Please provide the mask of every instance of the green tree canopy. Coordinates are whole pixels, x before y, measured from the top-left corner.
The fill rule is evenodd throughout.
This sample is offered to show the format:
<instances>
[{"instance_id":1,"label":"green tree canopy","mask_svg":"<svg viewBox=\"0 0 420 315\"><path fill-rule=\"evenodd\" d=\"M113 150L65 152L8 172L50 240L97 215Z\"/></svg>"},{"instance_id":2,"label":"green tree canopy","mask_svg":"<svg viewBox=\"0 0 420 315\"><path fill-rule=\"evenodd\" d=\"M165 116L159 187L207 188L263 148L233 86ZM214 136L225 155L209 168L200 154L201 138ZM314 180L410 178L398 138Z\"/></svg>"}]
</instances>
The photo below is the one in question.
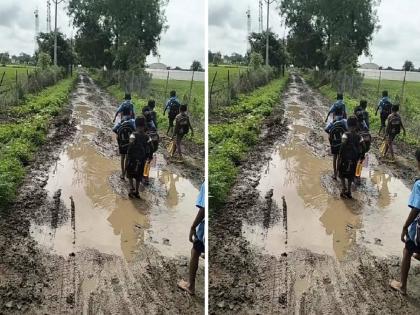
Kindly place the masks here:
<instances>
[{"instance_id":1,"label":"green tree canopy","mask_svg":"<svg viewBox=\"0 0 420 315\"><path fill-rule=\"evenodd\" d=\"M196 60L195 59L190 67L191 70L194 71L204 71L202 65L199 61Z\"/></svg>"},{"instance_id":2,"label":"green tree canopy","mask_svg":"<svg viewBox=\"0 0 420 315\"><path fill-rule=\"evenodd\" d=\"M77 48L82 62L88 66L96 66L101 63L107 64L111 58L113 67L125 70L130 68L143 67L147 56L151 53L157 54L157 44L160 39L161 33L165 28L165 18L163 8L167 2L162 0L93 0L89 1L81 0L69 0L68 12L73 18L73 23L79 30L77 36L79 42ZM95 52L93 56L87 57L88 41L94 38L95 31L98 36L92 45Z\"/></svg>"},{"instance_id":3,"label":"green tree canopy","mask_svg":"<svg viewBox=\"0 0 420 315\"><path fill-rule=\"evenodd\" d=\"M291 28L291 38L293 46L290 52L294 54L293 59L297 60L305 66L311 67L314 63L305 61L311 59L301 54L295 55L297 52L297 46L309 52L310 56L319 61L325 60L324 65L320 64L320 68L325 67L330 69L339 70L349 66L356 67L358 57L362 54L369 55L369 46L374 32L377 27L377 20L375 8L377 4L377 0L283 0L280 7L282 14L286 19L286 25ZM308 42L304 41L304 30L308 31Z\"/></svg>"},{"instance_id":4,"label":"green tree canopy","mask_svg":"<svg viewBox=\"0 0 420 315\"><path fill-rule=\"evenodd\" d=\"M269 65L278 69L282 66L287 64L288 62L287 54L284 46L282 40L279 39L277 35L270 31L269 34ZM251 46L251 52L255 52L261 55L264 59L264 63L266 62L265 58L266 54L266 32L261 33L251 33L249 37L249 42Z\"/></svg>"},{"instance_id":5,"label":"green tree canopy","mask_svg":"<svg viewBox=\"0 0 420 315\"><path fill-rule=\"evenodd\" d=\"M415 69L414 65L412 61L407 60L404 62L403 69L403 70L408 71L414 71Z\"/></svg>"},{"instance_id":6,"label":"green tree canopy","mask_svg":"<svg viewBox=\"0 0 420 315\"><path fill-rule=\"evenodd\" d=\"M72 50L69 41L65 39L64 35L58 31L57 38L57 66L67 67L74 62L74 58ZM37 38L38 46L39 47L38 54L42 52L49 54L52 60L54 60L54 33L52 32L50 33L40 33Z\"/></svg>"}]
</instances>

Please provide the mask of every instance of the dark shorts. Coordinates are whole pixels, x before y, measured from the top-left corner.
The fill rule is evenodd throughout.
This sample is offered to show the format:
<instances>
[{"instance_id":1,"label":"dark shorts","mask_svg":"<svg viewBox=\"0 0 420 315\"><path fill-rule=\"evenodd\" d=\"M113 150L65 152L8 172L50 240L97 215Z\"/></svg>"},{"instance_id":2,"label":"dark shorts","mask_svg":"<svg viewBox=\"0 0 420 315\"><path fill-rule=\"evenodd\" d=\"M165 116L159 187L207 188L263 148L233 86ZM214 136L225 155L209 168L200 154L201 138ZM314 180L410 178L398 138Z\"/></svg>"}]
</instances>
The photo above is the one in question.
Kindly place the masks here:
<instances>
[{"instance_id":1,"label":"dark shorts","mask_svg":"<svg viewBox=\"0 0 420 315\"><path fill-rule=\"evenodd\" d=\"M138 180L142 180L144 171L145 161L140 162L136 161L127 160L126 165L127 178L132 178Z\"/></svg>"},{"instance_id":2,"label":"dark shorts","mask_svg":"<svg viewBox=\"0 0 420 315\"><path fill-rule=\"evenodd\" d=\"M203 242L197 239L195 239L193 245L193 249L194 249L200 253L200 254L205 252L205 246Z\"/></svg>"},{"instance_id":3,"label":"dark shorts","mask_svg":"<svg viewBox=\"0 0 420 315\"><path fill-rule=\"evenodd\" d=\"M331 146L331 152L333 155L337 155L339 153L340 147L338 146L339 147L335 147Z\"/></svg>"},{"instance_id":4,"label":"dark shorts","mask_svg":"<svg viewBox=\"0 0 420 315\"><path fill-rule=\"evenodd\" d=\"M393 142L395 139L397 135L398 134L389 134L388 133L387 138L390 142Z\"/></svg>"},{"instance_id":5,"label":"dark shorts","mask_svg":"<svg viewBox=\"0 0 420 315\"><path fill-rule=\"evenodd\" d=\"M174 123L175 117L170 117L168 116L169 123L169 127L174 127Z\"/></svg>"},{"instance_id":6,"label":"dark shorts","mask_svg":"<svg viewBox=\"0 0 420 315\"><path fill-rule=\"evenodd\" d=\"M123 148L123 146L119 146L119 152L121 155L125 155L127 154L128 146L124 146Z\"/></svg>"},{"instance_id":7,"label":"dark shorts","mask_svg":"<svg viewBox=\"0 0 420 315\"><path fill-rule=\"evenodd\" d=\"M420 253L420 247L416 246L416 245L413 240L409 240L407 241L406 241L405 245L405 249L406 249L411 253Z\"/></svg>"},{"instance_id":8,"label":"dark shorts","mask_svg":"<svg viewBox=\"0 0 420 315\"><path fill-rule=\"evenodd\" d=\"M381 115L380 119L381 117L381 127L385 127L386 125L386 123L387 117Z\"/></svg>"},{"instance_id":9,"label":"dark shorts","mask_svg":"<svg viewBox=\"0 0 420 315\"><path fill-rule=\"evenodd\" d=\"M353 180L355 176L357 161L352 161L352 163L350 163L350 165L346 162L342 162L338 167L338 171L340 179L341 178L346 178L350 180Z\"/></svg>"}]
</instances>

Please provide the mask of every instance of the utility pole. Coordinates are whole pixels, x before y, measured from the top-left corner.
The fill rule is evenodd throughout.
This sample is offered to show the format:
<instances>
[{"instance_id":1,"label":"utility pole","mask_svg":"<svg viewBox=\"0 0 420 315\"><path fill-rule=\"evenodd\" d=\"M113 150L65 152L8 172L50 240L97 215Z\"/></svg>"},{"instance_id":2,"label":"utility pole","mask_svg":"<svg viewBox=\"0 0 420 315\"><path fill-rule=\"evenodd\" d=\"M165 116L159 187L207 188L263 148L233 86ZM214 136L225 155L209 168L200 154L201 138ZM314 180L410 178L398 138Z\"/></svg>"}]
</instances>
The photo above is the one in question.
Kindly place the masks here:
<instances>
[{"instance_id":1,"label":"utility pole","mask_svg":"<svg viewBox=\"0 0 420 315\"><path fill-rule=\"evenodd\" d=\"M54 37L54 65L57 66L57 8L58 4L64 1L65 0L53 0L53 1L55 5L55 20Z\"/></svg>"},{"instance_id":2,"label":"utility pole","mask_svg":"<svg viewBox=\"0 0 420 315\"><path fill-rule=\"evenodd\" d=\"M259 0L259 33L262 33L263 31L263 1L261 0Z\"/></svg>"},{"instance_id":3,"label":"utility pole","mask_svg":"<svg viewBox=\"0 0 420 315\"><path fill-rule=\"evenodd\" d=\"M50 0L47 0L47 27L46 29L47 33L51 33L51 4Z\"/></svg>"},{"instance_id":4,"label":"utility pole","mask_svg":"<svg viewBox=\"0 0 420 315\"><path fill-rule=\"evenodd\" d=\"M34 11L35 19L35 52L38 48L37 41L37 38L39 34L39 12L38 8Z\"/></svg>"},{"instance_id":5,"label":"utility pole","mask_svg":"<svg viewBox=\"0 0 420 315\"><path fill-rule=\"evenodd\" d=\"M265 0L265 1L267 4L267 19L266 36L266 66L269 66L269 12L270 4L276 1L274 0Z\"/></svg>"},{"instance_id":6,"label":"utility pole","mask_svg":"<svg viewBox=\"0 0 420 315\"><path fill-rule=\"evenodd\" d=\"M250 51L250 48L249 37L251 33L251 12L249 6L246 12L247 18L247 51Z\"/></svg>"}]
</instances>

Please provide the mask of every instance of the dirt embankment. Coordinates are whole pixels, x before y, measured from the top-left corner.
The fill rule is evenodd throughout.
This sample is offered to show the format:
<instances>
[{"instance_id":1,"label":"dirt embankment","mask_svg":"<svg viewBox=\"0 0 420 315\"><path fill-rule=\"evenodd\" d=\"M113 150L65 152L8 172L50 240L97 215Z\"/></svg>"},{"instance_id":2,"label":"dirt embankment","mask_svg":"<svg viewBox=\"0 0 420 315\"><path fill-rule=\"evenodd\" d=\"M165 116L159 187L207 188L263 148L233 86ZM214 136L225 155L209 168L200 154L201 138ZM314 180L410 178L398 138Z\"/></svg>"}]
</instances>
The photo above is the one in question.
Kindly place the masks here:
<instances>
[{"instance_id":1,"label":"dirt embankment","mask_svg":"<svg viewBox=\"0 0 420 315\"><path fill-rule=\"evenodd\" d=\"M388 281L399 274L399 256L377 256L371 250L374 246L381 247L381 240L376 238L374 244L370 244L370 239L363 237L363 230L371 226L363 211L378 213L382 196L369 180L363 180L362 185L357 188L355 202L339 200L339 185L331 179L330 171L325 172L325 167L329 168L328 146L323 129L328 102L318 93L309 88L298 75L292 75L292 79L278 106L264 126L259 144L242 164L240 173L225 207L217 212L212 219L209 232L209 313L215 314L416 314L420 312L419 293L415 288L419 281L415 277L420 271L419 266L414 266L410 274L410 297L404 298L388 288ZM380 168L399 178L409 185L413 174L391 165L391 169L382 164ZM278 185L284 190L279 192L269 187ZM372 163L377 172L378 165L373 157ZM324 208L325 203L333 204L330 208ZM388 228L378 223L377 229ZM397 238L397 247L403 249ZM299 235L300 230L305 231L304 235ZM313 204L324 210L319 211Z\"/></svg>"},{"instance_id":2,"label":"dirt embankment","mask_svg":"<svg viewBox=\"0 0 420 315\"><path fill-rule=\"evenodd\" d=\"M0 214L0 313L5 314L169 314L204 313L204 270L201 262L197 278L197 297L191 297L176 288L177 281L188 274L187 264L190 245L188 241L188 228L196 213L181 213L185 218L185 230L179 231L183 224L183 220L173 229L179 232L172 238L158 239L162 223L159 218L171 214L170 209L176 213L179 193L194 194L190 199L194 199L204 170L180 171L177 165L167 166L165 159L158 158L158 177L144 193L146 200L132 202L126 197L127 187L114 179L114 175L101 174L101 167L111 167L118 171L118 158L115 148L115 142L109 131L113 108L109 96L96 87L89 77L82 74L75 90L70 97L70 103L55 121L46 143L39 151L35 160L28 168L28 172L14 205ZM177 192L173 177L185 187L195 190ZM121 207L109 215L105 206L111 202ZM65 189L54 187L54 180L59 181ZM109 191L121 192L125 198L117 197ZM192 177L194 185L189 184L188 177L184 179L181 174ZM88 196L94 201L92 205L81 197ZM90 173L77 172L85 167ZM177 235L185 235L185 251L183 239ZM74 114L76 104L79 117ZM166 182L174 187L167 189ZM98 209L88 214L90 208Z\"/></svg>"}]
</instances>

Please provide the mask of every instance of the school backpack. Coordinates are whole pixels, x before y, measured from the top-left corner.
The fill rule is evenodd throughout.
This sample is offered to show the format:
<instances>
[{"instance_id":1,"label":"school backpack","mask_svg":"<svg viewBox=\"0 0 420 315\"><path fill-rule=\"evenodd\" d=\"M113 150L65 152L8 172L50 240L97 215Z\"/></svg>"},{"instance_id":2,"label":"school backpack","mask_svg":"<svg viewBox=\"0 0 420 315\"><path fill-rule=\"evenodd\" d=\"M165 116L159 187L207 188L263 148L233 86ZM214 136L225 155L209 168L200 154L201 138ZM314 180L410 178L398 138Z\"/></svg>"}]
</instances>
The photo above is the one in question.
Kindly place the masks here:
<instances>
[{"instance_id":1,"label":"school backpack","mask_svg":"<svg viewBox=\"0 0 420 315\"><path fill-rule=\"evenodd\" d=\"M392 110L392 103L388 100L384 100L383 103L381 115L381 117L385 119L391 114Z\"/></svg>"},{"instance_id":2,"label":"school backpack","mask_svg":"<svg viewBox=\"0 0 420 315\"><path fill-rule=\"evenodd\" d=\"M149 137L145 134L140 134L137 132L133 132L131 136L135 136L133 141L129 143L128 151L127 152L128 156L128 160L135 161L144 161L146 158L150 153L150 148L148 143L149 139Z\"/></svg>"},{"instance_id":3,"label":"school backpack","mask_svg":"<svg viewBox=\"0 0 420 315\"><path fill-rule=\"evenodd\" d=\"M390 115L389 118L388 123L389 127L389 134L394 135L396 135L400 133L401 129L401 124L402 124L400 115L396 114L394 115Z\"/></svg>"},{"instance_id":4,"label":"school backpack","mask_svg":"<svg viewBox=\"0 0 420 315\"><path fill-rule=\"evenodd\" d=\"M150 137L153 149L153 153L154 153L158 150L160 138L156 129L149 129L146 134Z\"/></svg>"},{"instance_id":5,"label":"school backpack","mask_svg":"<svg viewBox=\"0 0 420 315\"><path fill-rule=\"evenodd\" d=\"M132 109L132 105L131 101L127 101L129 100L125 101L124 101L122 105L121 111L123 116L127 116L131 115Z\"/></svg>"},{"instance_id":6,"label":"school backpack","mask_svg":"<svg viewBox=\"0 0 420 315\"><path fill-rule=\"evenodd\" d=\"M354 134L350 132L346 132L347 140L344 146L341 150L340 155L341 169L343 169L345 173L349 174L353 169L354 171L361 154L359 149L360 137L358 134Z\"/></svg>"},{"instance_id":7,"label":"school backpack","mask_svg":"<svg viewBox=\"0 0 420 315\"><path fill-rule=\"evenodd\" d=\"M344 114L345 104L342 102L337 102L336 101L335 106L334 112L335 116L343 116Z\"/></svg>"},{"instance_id":8,"label":"school backpack","mask_svg":"<svg viewBox=\"0 0 420 315\"><path fill-rule=\"evenodd\" d=\"M188 115L184 114L180 114L178 122L178 132L176 132L180 135L185 135L189 133L190 126L189 122L189 118Z\"/></svg>"},{"instance_id":9,"label":"school backpack","mask_svg":"<svg viewBox=\"0 0 420 315\"><path fill-rule=\"evenodd\" d=\"M129 138L134 129L130 121L124 121L120 126L117 131L117 139L119 146L127 146L129 143Z\"/></svg>"},{"instance_id":10,"label":"school backpack","mask_svg":"<svg viewBox=\"0 0 420 315\"><path fill-rule=\"evenodd\" d=\"M362 139L363 139L364 145L364 153L367 153L370 149L371 144L372 140L371 134L370 134L368 130L364 129L364 130L359 131L359 134Z\"/></svg>"},{"instance_id":11,"label":"school backpack","mask_svg":"<svg viewBox=\"0 0 420 315\"><path fill-rule=\"evenodd\" d=\"M344 126L342 121L338 121L334 122L332 127L329 132L329 138L331 146L332 147L336 148L340 146L342 142L342 137L346 130Z\"/></svg>"},{"instance_id":12,"label":"school backpack","mask_svg":"<svg viewBox=\"0 0 420 315\"><path fill-rule=\"evenodd\" d=\"M179 114L180 110L180 103L175 99L171 99L169 102L169 112L168 117L172 119L173 119Z\"/></svg>"}]
</instances>

